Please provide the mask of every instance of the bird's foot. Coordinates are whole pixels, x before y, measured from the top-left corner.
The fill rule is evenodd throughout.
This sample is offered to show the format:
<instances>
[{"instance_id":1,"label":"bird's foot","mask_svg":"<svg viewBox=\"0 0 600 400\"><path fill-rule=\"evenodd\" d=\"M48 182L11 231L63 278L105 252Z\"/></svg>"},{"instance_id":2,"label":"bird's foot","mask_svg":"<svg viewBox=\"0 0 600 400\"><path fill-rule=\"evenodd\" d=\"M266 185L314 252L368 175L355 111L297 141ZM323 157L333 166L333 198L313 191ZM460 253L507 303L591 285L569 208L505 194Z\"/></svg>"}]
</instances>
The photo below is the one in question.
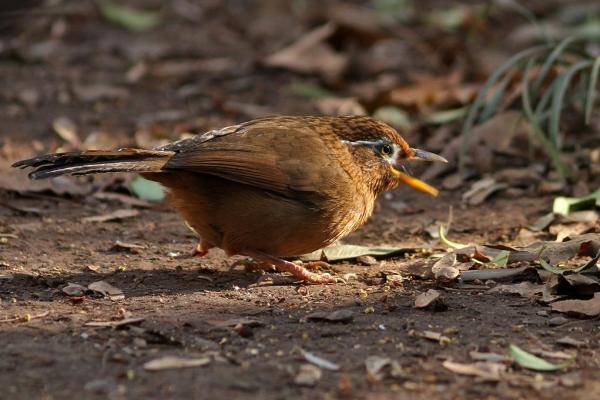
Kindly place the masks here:
<instances>
[{"instance_id":1,"label":"bird's foot","mask_svg":"<svg viewBox=\"0 0 600 400\"><path fill-rule=\"evenodd\" d=\"M196 246L191 253L191 257L201 257L205 256L208 252L208 249L203 246L202 242L199 242Z\"/></svg>"},{"instance_id":2,"label":"bird's foot","mask_svg":"<svg viewBox=\"0 0 600 400\"><path fill-rule=\"evenodd\" d=\"M240 259L231 264L229 269L232 270L238 267L243 267L245 271L249 272L260 271L274 271L275 267L272 263L263 261L257 260L251 257Z\"/></svg>"},{"instance_id":3,"label":"bird's foot","mask_svg":"<svg viewBox=\"0 0 600 400\"><path fill-rule=\"evenodd\" d=\"M315 273L308 270L309 268L312 269L328 264L321 262L308 263L306 266L300 265L272 256L263 253L255 252L245 254L255 259L262 265L268 265L273 266L278 270L284 272L288 272L294 276L297 280L312 284L327 284L331 283L344 282L342 278L335 277L327 273L321 274Z\"/></svg>"}]
</instances>

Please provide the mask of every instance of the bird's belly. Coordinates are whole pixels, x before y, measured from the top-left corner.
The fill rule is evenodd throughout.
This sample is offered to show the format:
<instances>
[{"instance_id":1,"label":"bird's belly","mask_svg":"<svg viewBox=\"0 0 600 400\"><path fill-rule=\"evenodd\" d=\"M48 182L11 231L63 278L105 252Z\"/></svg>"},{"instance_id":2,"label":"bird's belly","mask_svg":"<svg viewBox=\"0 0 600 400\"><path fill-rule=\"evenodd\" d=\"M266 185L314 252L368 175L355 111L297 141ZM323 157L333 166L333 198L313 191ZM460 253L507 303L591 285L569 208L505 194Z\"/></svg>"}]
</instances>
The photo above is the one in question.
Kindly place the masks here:
<instances>
[{"instance_id":1,"label":"bird's belly","mask_svg":"<svg viewBox=\"0 0 600 400\"><path fill-rule=\"evenodd\" d=\"M334 210L335 204L327 204L327 198L317 208L301 201L285 198L254 187L207 175L188 173L176 173L168 179L153 176L149 178L160 181L170 188L172 204L201 237L204 244L208 247L220 247L229 254L238 254L250 251L258 251L277 256L290 256L308 253L328 245L356 228L363 221L358 221L363 213L358 212L346 213Z\"/></svg>"}]
</instances>

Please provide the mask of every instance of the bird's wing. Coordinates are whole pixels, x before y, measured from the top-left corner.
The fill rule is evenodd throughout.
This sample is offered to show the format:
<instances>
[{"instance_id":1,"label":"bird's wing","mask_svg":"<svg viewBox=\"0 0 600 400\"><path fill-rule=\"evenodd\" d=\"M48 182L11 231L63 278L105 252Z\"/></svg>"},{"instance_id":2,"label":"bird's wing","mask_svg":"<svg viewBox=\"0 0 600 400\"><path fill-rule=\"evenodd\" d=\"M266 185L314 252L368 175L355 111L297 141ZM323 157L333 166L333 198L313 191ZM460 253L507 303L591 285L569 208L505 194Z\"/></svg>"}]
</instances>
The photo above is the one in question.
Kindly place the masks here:
<instances>
[{"instance_id":1,"label":"bird's wing","mask_svg":"<svg viewBox=\"0 0 600 400\"><path fill-rule=\"evenodd\" d=\"M336 157L331 156L337 146L343 147L342 141L337 141L319 134L309 127L299 125L283 126L268 120L247 124L243 124L234 129L230 128L223 134L212 134L207 138L199 137L176 149L176 153L163 168L170 170L177 169L209 174L257 187L289 197L298 192L318 192L342 179L348 179L347 173L336 164Z\"/></svg>"}]
</instances>

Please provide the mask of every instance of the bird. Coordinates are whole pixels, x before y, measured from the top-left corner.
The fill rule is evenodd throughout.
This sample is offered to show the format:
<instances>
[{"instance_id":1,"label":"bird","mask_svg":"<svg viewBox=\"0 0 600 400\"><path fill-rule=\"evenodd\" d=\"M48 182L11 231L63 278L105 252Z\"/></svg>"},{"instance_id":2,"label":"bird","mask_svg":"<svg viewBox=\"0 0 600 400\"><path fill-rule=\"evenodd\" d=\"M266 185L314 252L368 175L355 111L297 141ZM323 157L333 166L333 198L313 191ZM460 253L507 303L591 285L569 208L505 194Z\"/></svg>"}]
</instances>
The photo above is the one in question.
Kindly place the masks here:
<instances>
[{"instance_id":1,"label":"bird","mask_svg":"<svg viewBox=\"0 0 600 400\"><path fill-rule=\"evenodd\" d=\"M221 248L228 256L239 255L246 256L264 266L274 267L281 272L288 272L298 281L313 284L335 283L339 280L329 274L309 271L310 265L303 266L289 261L290 257L306 254L330 245L359 228L372 214L377 196L401 183L435 196L439 193L436 189L406 172L406 163L411 160L447 162L443 157L427 151L410 147L397 130L385 123L367 116L271 116L213 130L151 149L125 148L114 150L93 150L47 154L13 163L14 168L34 168L29 174L30 179L44 179L66 174L77 175L117 172L139 173L145 178L159 183L167 188L171 204L200 237L194 255L203 256L212 248Z\"/></svg>"}]
</instances>

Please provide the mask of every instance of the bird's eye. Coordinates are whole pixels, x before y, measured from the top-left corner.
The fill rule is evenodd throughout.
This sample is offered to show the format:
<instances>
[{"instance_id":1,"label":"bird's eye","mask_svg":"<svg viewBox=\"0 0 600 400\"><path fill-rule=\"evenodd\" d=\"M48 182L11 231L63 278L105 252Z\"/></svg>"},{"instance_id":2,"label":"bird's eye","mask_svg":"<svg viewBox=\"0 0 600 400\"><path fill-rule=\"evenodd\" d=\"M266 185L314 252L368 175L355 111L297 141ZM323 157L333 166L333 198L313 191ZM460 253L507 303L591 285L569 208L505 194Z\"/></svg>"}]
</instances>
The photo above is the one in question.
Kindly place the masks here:
<instances>
[{"instance_id":1,"label":"bird's eye","mask_svg":"<svg viewBox=\"0 0 600 400\"><path fill-rule=\"evenodd\" d=\"M385 144L380 147L380 153L385 156L388 156L392 154L393 153L393 149L391 145L389 144Z\"/></svg>"}]
</instances>

